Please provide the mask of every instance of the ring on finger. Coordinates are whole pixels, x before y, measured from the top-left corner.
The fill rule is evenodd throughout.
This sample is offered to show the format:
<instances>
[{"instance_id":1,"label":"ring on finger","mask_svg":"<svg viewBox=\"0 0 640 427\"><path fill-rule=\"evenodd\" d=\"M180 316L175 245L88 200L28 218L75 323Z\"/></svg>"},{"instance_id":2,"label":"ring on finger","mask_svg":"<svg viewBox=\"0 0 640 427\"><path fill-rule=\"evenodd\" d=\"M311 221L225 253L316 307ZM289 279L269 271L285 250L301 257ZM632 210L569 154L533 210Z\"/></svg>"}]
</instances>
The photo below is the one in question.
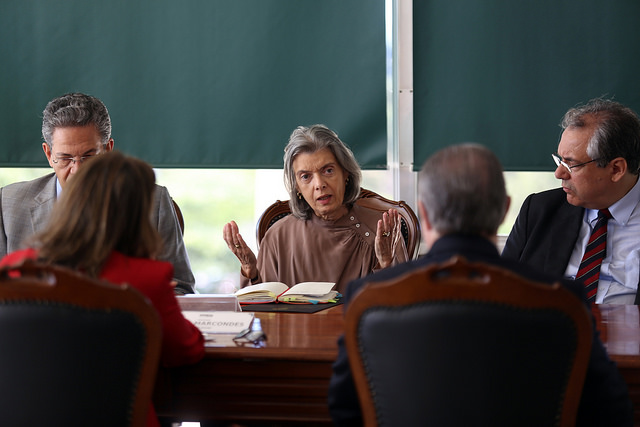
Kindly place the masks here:
<instances>
[{"instance_id":1,"label":"ring on finger","mask_svg":"<svg viewBox=\"0 0 640 427\"><path fill-rule=\"evenodd\" d=\"M236 247L234 248L240 248L240 245L238 244L233 245Z\"/></svg>"},{"instance_id":2,"label":"ring on finger","mask_svg":"<svg viewBox=\"0 0 640 427\"><path fill-rule=\"evenodd\" d=\"M389 237L391 233L388 231L384 232L381 234L385 237Z\"/></svg>"}]
</instances>

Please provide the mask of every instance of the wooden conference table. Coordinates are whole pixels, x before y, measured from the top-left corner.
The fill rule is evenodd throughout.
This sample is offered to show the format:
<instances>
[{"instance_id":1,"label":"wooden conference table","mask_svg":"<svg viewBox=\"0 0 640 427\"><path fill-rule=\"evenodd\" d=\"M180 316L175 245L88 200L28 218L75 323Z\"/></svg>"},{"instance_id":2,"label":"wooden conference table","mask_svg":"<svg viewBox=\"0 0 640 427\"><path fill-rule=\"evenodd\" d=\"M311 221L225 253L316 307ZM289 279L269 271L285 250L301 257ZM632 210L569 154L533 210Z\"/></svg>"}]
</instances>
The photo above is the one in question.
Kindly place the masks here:
<instances>
[{"instance_id":1,"label":"wooden conference table","mask_svg":"<svg viewBox=\"0 0 640 427\"><path fill-rule=\"evenodd\" d=\"M156 386L154 402L158 415L184 421L213 419L249 425L331 425L327 404L327 393L332 364L337 354L336 340L343 330L343 307L337 306L314 314L298 313L256 313L268 338L264 346L257 348L253 346L238 347L231 341L216 341L207 347L205 359L196 365L160 370ZM627 382L635 410L635 425L640 426L640 311L638 305L620 306L603 305L592 308L603 341L612 359L617 362L619 370Z\"/></svg>"},{"instance_id":2,"label":"wooden conference table","mask_svg":"<svg viewBox=\"0 0 640 427\"><path fill-rule=\"evenodd\" d=\"M619 370L628 385L629 392L634 408L634 426L640 426L640 306L634 305L595 305L592 310L596 321L597 328L600 332L600 336L612 360L616 362Z\"/></svg>"}]
</instances>

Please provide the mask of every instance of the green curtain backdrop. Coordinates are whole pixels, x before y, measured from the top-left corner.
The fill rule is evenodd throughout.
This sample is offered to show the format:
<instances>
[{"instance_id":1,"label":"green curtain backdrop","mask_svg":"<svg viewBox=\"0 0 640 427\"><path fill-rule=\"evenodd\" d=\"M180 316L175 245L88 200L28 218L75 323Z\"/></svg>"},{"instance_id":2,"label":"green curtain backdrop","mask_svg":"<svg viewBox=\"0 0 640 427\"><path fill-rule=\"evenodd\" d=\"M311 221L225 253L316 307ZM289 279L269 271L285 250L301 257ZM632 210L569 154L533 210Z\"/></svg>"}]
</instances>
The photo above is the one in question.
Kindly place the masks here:
<instances>
[{"instance_id":1,"label":"green curtain backdrop","mask_svg":"<svg viewBox=\"0 0 640 427\"><path fill-rule=\"evenodd\" d=\"M556 151L561 130L558 126L565 111L572 106L600 96L612 97L640 113L640 2L636 0L529 0L519 1L497 0L422 0L414 2L414 165L418 169L426 158L436 150L450 144L466 141L480 142L496 150L507 170L550 170L554 167L549 153Z\"/></svg>"},{"instance_id":2,"label":"green curtain backdrop","mask_svg":"<svg viewBox=\"0 0 640 427\"><path fill-rule=\"evenodd\" d=\"M146 0L134 1L58 0L5 0L0 3L0 166L47 166L41 147L41 112L50 98L76 90L102 98L111 112L116 147L160 167L282 168L283 147L295 126L323 123L337 131L365 168L386 168L386 86L384 0Z\"/></svg>"}]
</instances>

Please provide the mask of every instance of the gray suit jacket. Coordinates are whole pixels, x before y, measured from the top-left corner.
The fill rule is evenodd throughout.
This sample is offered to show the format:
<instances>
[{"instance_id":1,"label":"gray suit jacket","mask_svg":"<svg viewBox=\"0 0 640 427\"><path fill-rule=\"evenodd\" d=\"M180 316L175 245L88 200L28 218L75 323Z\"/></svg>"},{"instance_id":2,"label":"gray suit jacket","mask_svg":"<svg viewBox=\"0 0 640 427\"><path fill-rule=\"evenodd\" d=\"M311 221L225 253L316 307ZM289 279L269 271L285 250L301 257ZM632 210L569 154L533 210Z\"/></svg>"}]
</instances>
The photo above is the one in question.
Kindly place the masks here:
<instances>
[{"instance_id":1,"label":"gray suit jacket","mask_svg":"<svg viewBox=\"0 0 640 427\"><path fill-rule=\"evenodd\" d=\"M24 247L25 240L45 227L47 223L56 200L56 175L52 173L30 181L11 184L0 189L0 258L11 252ZM162 237L163 247L159 259L173 263L175 279L178 283L176 290L176 294L193 293L195 281L191 268L179 225L170 195L165 187L156 185L153 215L152 219Z\"/></svg>"}]
</instances>

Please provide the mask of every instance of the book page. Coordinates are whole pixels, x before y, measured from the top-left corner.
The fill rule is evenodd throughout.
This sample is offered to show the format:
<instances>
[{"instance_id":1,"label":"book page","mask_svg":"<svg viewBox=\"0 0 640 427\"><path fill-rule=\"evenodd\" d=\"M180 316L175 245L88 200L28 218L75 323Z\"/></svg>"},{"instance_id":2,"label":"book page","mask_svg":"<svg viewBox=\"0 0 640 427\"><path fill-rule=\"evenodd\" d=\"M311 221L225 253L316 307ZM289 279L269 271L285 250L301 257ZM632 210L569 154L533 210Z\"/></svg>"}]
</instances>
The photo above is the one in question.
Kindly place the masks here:
<instances>
[{"instance_id":1,"label":"book page","mask_svg":"<svg viewBox=\"0 0 640 427\"><path fill-rule=\"evenodd\" d=\"M235 296L240 296L249 294L254 293L264 293L271 292L277 296L284 292L288 289L288 286L283 283L279 282L265 282L254 285L247 286L235 292Z\"/></svg>"},{"instance_id":2,"label":"book page","mask_svg":"<svg viewBox=\"0 0 640 427\"><path fill-rule=\"evenodd\" d=\"M313 296L319 297L328 294L335 285L335 282L301 282L288 289L283 295L284 296L298 295Z\"/></svg>"}]
</instances>

